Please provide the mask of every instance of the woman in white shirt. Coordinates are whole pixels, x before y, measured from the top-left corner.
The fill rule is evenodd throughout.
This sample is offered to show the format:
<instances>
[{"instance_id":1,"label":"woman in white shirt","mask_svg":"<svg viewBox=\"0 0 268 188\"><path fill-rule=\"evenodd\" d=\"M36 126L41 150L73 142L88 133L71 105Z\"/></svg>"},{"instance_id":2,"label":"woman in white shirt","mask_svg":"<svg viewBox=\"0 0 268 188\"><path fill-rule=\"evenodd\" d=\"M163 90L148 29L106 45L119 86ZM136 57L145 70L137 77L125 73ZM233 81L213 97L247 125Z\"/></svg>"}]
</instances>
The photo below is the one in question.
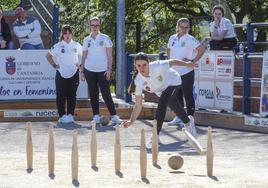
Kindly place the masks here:
<instances>
[{"instance_id":1,"label":"woman in white shirt","mask_svg":"<svg viewBox=\"0 0 268 188\"><path fill-rule=\"evenodd\" d=\"M210 23L210 49L213 50L233 50L233 49L237 43L236 35L234 29L233 25L230 20L224 17L224 11L225 13L223 6L219 5L217 5L213 7L213 15L214 21Z\"/></svg>"},{"instance_id":2,"label":"woman in white shirt","mask_svg":"<svg viewBox=\"0 0 268 188\"><path fill-rule=\"evenodd\" d=\"M159 135L163 124L166 112L167 106L169 106L182 121L189 130L191 134L195 136L196 132L194 124L194 120L191 116L187 116L187 115L183 107L178 100L176 96L177 92L181 89L181 79L180 75L176 71L171 68L171 66L185 66L193 68L195 63L190 62L186 62L178 60L172 59L164 61L159 60L154 62L150 62L146 53L140 52L135 56L134 61L136 71L133 76L132 81L129 87L129 93L134 94L136 102L129 120L122 123L122 126L127 127L133 124L138 117L142 109L142 91L145 90L151 93L156 93L160 97L159 100L155 118L157 121L157 134Z\"/></svg>"},{"instance_id":3,"label":"woman in white shirt","mask_svg":"<svg viewBox=\"0 0 268 188\"><path fill-rule=\"evenodd\" d=\"M110 38L106 35L100 32L100 20L96 17L92 17L89 22L91 31L90 35L85 38L83 42L83 52L81 65L82 81L86 80L89 87L90 100L93 112L93 119L96 123L100 123L99 106L99 87L101 92L101 93L107 107L111 115L111 121L115 124L121 123L121 119L116 115L115 105L111 96L109 82L111 74L112 68L112 42Z\"/></svg>"},{"instance_id":4,"label":"woman in white shirt","mask_svg":"<svg viewBox=\"0 0 268 188\"><path fill-rule=\"evenodd\" d=\"M58 111L59 117L59 123L70 123L75 121L73 117L76 104L76 94L79 83L79 67L80 61L82 54L82 47L79 43L72 40L72 28L68 25L62 26L61 35L61 41L54 45L52 49L47 54L47 59L50 64L57 70L55 79L56 89L56 103ZM65 108L65 103L67 100L67 114Z\"/></svg>"}]
</instances>

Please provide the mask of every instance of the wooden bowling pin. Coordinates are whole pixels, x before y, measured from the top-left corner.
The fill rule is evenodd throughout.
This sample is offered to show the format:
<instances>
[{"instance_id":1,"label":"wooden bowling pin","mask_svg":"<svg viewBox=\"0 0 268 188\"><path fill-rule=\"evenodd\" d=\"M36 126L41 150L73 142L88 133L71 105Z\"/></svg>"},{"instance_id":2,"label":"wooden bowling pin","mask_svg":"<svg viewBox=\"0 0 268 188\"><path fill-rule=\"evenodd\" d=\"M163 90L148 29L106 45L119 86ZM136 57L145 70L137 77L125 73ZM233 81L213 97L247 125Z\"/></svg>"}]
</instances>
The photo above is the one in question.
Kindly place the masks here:
<instances>
[{"instance_id":1,"label":"wooden bowling pin","mask_svg":"<svg viewBox=\"0 0 268 188\"><path fill-rule=\"evenodd\" d=\"M210 127L208 127L207 144L207 158L206 156L207 162L207 175L209 176L213 176L213 160L214 156L213 151L212 136L212 128Z\"/></svg>"},{"instance_id":2,"label":"wooden bowling pin","mask_svg":"<svg viewBox=\"0 0 268 188\"><path fill-rule=\"evenodd\" d=\"M197 140L197 139L192 136L184 127L182 130L186 136L189 141L190 145L195 149L196 149L196 150L200 155L204 155L206 153L205 149L203 149L201 145Z\"/></svg>"},{"instance_id":3,"label":"wooden bowling pin","mask_svg":"<svg viewBox=\"0 0 268 188\"><path fill-rule=\"evenodd\" d=\"M146 178L147 172L147 156L145 142L145 132L143 128L141 131L141 135L140 150L140 168L141 178Z\"/></svg>"},{"instance_id":4,"label":"wooden bowling pin","mask_svg":"<svg viewBox=\"0 0 268 188\"><path fill-rule=\"evenodd\" d=\"M152 129L152 163L153 165L157 165L158 155L158 141L157 128L155 122Z\"/></svg>"},{"instance_id":5,"label":"wooden bowling pin","mask_svg":"<svg viewBox=\"0 0 268 188\"><path fill-rule=\"evenodd\" d=\"M54 173L55 157L54 141L53 131L53 127L51 125L48 130L49 137L48 144L48 171L49 175L53 175Z\"/></svg>"},{"instance_id":6,"label":"wooden bowling pin","mask_svg":"<svg viewBox=\"0 0 268 188\"><path fill-rule=\"evenodd\" d=\"M26 146L27 162L27 171L30 172L33 170L33 153L32 138L32 126L31 122L28 122L27 125L27 137Z\"/></svg>"},{"instance_id":7,"label":"wooden bowling pin","mask_svg":"<svg viewBox=\"0 0 268 188\"><path fill-rule=\"evenodd\" d=\"M96 132L96 124L93 124L92 127L91 142L91 165L92 167L96 167L97 155L97 147Z\"/></svg>"},{"instance_id":8,"label":"wooden bowling pin","mask_svg":"<svg viewBox=\"0 0 268 188\"><path fill-rule=\"evenodd\" d=\"M116 174L118 172L120 172L121 164L121 152L120 137L120 128L116 128L115 134L115 138L114 153L115 170Z\"/></svg>"},{"instance_id":9,"label":"wooden bowling pin","mask_svg":"<svg viewBox=\"0 0 268 188\"><path fill-rule=\"evenodd\" d=\"M73 133L72 151L71 159L72 171L72 181L78 181L78 167L79 163L78 158L78 153L77 138L77 130L74 130Z\"/></svg>"}]
</instances>

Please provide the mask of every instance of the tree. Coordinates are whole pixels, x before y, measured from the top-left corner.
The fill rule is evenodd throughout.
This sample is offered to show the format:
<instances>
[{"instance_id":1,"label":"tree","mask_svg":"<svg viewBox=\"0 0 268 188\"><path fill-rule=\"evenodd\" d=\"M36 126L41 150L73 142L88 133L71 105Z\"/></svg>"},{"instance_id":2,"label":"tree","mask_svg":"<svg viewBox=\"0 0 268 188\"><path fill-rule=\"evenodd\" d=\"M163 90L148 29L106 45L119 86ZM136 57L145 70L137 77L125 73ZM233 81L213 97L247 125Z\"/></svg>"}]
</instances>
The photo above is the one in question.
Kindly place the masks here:
<instances>
[{"instance_id":1,"label":"tree","mask_svg":"<svg viewBox=\"0 0 268 188\"><path fill-rule=\"evenodd\" d=\"M13 10L19 5L20 1L21 0L0 0L0 8L4 10Z\"/></svg>"}]
</instances>

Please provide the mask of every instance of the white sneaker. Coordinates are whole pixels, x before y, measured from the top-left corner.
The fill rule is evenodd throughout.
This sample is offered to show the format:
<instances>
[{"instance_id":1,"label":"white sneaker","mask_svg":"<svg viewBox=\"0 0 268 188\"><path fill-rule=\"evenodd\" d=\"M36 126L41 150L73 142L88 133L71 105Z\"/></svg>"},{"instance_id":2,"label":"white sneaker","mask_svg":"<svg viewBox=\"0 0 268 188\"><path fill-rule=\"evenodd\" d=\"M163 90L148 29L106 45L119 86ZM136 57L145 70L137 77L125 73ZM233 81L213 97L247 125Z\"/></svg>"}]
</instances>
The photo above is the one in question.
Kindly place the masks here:
<instances>
[{"instance_id":1,"label":"white sneaker","mask_svg":"<svg viewBox=\"0 0 268 188\"><path fill-rule=\"evenodd\" d=\"M189 126L186 126L186 128L188 131L189 132L193 135L192 136L196 137L197 135L196 129L193 116L189 115L188 118L190 119L189 124Z\"/></svg>"},{"instance_id":2,"label":"white sneaker","mask_svg":"<svg viewBox=\"0 0 268 188\"><path fill-rule=\"evenodd\" d=\"M112 123L117 124L119 124L123 121L118 117L120 116L114 115L113 115L111 119Z\"/></svg>"},{"instance_id":3,"label":"white sneaker","mask_svg":"<svg viewBox=\"0 0 268 188\"><path fill-rule=\"evenodd\" d=\"M68 124L69 123L73 123L74 122L74 118L72 114L68 114L67 119Z\"/></svg>"},{"instance_id":4,"label":"white sneaker","mask_svg":"<svg viewBox=\"0 0 268 188\"><path fill-rule=\"evenodd\" d=\"M178 125L182 123L181 119L176 116L172 121L168 122L168 125Z\"/></svg>"},{"instance_id":5,"label":"white sneaker","mask_svg":"<svg viewBox=\"0 0 268 188\"><path fill-rule=\"evenodd\" d=\"M63 116L59 118L58 122L61 123L68 123L68 116L67 115L63 115Z\"/></svg>"},{"instance_id":6,"label":"white sneaker","mask_svg":"<svg viewBox=\"0 0 268 188\"><path fill-rule=\"evenodd\" d=\"M97 124L101 123L100 122L100 116L98 114L93 116L93 121Z\"/></svg>"}]
</instances>

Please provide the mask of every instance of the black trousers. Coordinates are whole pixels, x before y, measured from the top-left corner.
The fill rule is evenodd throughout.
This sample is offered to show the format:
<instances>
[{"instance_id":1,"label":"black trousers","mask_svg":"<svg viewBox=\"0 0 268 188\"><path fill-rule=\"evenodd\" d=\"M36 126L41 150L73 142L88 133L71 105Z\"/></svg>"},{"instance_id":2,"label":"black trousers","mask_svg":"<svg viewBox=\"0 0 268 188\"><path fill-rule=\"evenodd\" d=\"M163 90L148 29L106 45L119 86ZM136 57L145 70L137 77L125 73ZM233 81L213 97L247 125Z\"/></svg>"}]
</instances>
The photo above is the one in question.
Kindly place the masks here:
<instances>
[{"instance_id":1,"label":"black trousers","mask_svg":"<svg viewBox=\"0 0 268 188\"><path fill-rule=\"evenodd\" d=\"M193 116L195 111L195 101L193 95L194 78L195 78L194 70L192 70L192 71L186 74L181 76L182 82L181 89L177 92L177 96L178 100L183 107L184 105L184 100L182 99L185 99L185 101L187 109L187 114Z\"/></svg>"},{"instance_id":2,"label":"black trousers","mask_svg":"<svg viewBox=\"0 0 268 188\"><path fill-rule=\"evenodd\" d=\"M180 85L178 86L170 86L162 92L158 102L158 105L156 113L155 118L157 121L157 134L159 134L162 128L162 127L166 113L167 106L169 106L175 113L184 123L188 123L189 121L189 119L183 107L178 100L177 96L176 96L179 91L181 90L181 86Z\"/></svg>"},{"instance_id":3,"label":"black trousers","mask_svg":"<svg viewBox=\"0 0 268 188\"><path fill-rule=\"evenodd\" d=\"M226 38L220 41L214 40L212 40L210 42L210 50L234 50L232 49L236 46L237 42L237 39L235 38Z\"/></svg>"},{"instance_id":4,"label":"black trousers","mask_svg":"<svg viewBox=\"0 0 268 188\"><path fill-rule=\"evenodd\" d=\"M85 69L84 72L85 77L89 88L89 92L91 101L91 105L93 110L93 115L95 115L99 114L99 87L101 92L101 93L107 107L111 115L116 115L115 105L114 104L111 94L109 84L109 82L104 74L106 72L95 72L89 71Z\"/></svg>"},{"instance_id":5,"label":"black trousers","mask_svg":"<svg viewBox=\"0 0 268 188\"><path fill-rule=\"evenodd\" d=\"M79 83L79 72L77 69L77 71L74 76L73 76L70 78L63 78L57 70L55 80L56 88L56 103L58 111L59 117L61 117L66 114L65 109L65 103L67 99L67 114L71 114L74 115L74 112L76 104L76 94Z\"/></svg>"}]
</instances>

